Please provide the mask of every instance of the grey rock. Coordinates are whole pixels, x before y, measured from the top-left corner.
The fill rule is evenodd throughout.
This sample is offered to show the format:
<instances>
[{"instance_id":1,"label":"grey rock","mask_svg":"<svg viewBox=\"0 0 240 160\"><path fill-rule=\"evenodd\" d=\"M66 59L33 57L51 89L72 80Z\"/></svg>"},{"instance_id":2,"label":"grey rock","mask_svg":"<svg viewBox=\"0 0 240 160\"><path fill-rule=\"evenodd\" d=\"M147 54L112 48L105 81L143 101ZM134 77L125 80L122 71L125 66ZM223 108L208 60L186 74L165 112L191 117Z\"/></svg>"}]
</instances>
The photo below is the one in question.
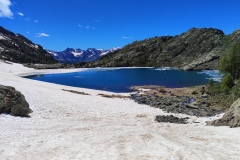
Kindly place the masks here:
<instances>
[{"instance_id":1,"label":"grey rock","mask_svg":"<svg viewBox=\"0 0 240 160\"><path fill-rule=\"evenodd\" d=\"M200 98L208 98L208 94L204 94L200 96L202 97Z\"/></svg>"},{"instance_id":2,"label":"grey rock","mask_svg":"<svg viewBox=\"0 0 240 160\"><path fill-rule=\"evenodd\" d=\"M3 113L12 114L10 115L17 116L21 116L26 117L30 115L28 114L32 112L32 111L29 107L29 105L24 96L20 92L15 90L15 88L8 86L6 86L0 85L0 114Z\"/></svg>"},{"instance_id":3,"label":"grey rock","mask_svg":"<svg viewBox=\"0 0 240 160\"><path fill-rule=\"evenodd\" d=\"M172 123L183 124L187 124L187 119L189 119L189 117L183 118L179 118L172 115L162 116L160 115L155 117L155 121L160 122L158 123L163 122L164 122L167 123L165 122Z\"/></svg>"},{"instance_id":4,"label":"grey rock","mask_svg":"<svg viewBox=\"0 0 240 160\"><path fill-rule=\"evenodd\" d=\"M187 103L186 107L194 109L198 109L199 107L197 106L199 106L198 102L193 102L188 104Z\"/></svg>"},{"instance_id":5,"label":"grey rock","mask_svg":"<svg viewBox=\"0 0 240 160\"><path fill-rule=\"evenodd\" d=\"M240 98L238 99L233 103L229 109L224 115L221 119L216 119L218 120L211 121L207 123L208 125L219 126L230 126L231 128L236 127L240 127Z\"/></svg>"}]
</instances>

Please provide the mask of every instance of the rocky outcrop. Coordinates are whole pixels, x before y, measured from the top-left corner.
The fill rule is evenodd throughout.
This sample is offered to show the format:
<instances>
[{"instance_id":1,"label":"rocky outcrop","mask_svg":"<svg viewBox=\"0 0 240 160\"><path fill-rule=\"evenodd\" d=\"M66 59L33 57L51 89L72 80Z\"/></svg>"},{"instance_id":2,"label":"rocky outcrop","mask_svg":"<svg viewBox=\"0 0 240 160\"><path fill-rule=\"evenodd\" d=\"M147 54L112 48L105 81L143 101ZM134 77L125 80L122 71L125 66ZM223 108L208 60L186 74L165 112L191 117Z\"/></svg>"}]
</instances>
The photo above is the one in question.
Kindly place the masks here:
<instances>
[{"instance_id":1,"label":"rocky outcrop","mask_svg":"<svg viewBox=\"0 0 240 160\"><path fill-rule=\"evenodd\" d=\"M221 119L216 120L208 122L208 125L219 126L225 126L236 127L240 127L240 98L234 102L231 106L229 110L225 113Z\"/></svg>"},{"instance_id":2,"label":"rocky outcrop","mask_svg":"<svg viewBox=\"0 0 240 160\"><path fill-rule=\"evenodd\" d=\"M0 114L3 113L12 114L10 115L17 116L21 116L26 117L30 115L28 114L32 112L32 111L29 107L29 105L27 101L25 99L24 95L23 95L18 91L16 91L14 87L0 85Z\"/></svg>"},{"instance_id":3,"label":"rocky outcrop","mask_svg":"<svg viewBox=\"0 0 240 160\"><path fill-rule=\"evenodd\" d=\"M190 63L182 67L180 67L181 69L186 70L193 70L198 68L198 70L206 69L217 68L217 63L211 63L211 65L208 65L208 62L214 62L214 60L219 59L220 56L212 53L209 54L205 55L204 55L194 60Z\"/></svg>"}]
</instances>

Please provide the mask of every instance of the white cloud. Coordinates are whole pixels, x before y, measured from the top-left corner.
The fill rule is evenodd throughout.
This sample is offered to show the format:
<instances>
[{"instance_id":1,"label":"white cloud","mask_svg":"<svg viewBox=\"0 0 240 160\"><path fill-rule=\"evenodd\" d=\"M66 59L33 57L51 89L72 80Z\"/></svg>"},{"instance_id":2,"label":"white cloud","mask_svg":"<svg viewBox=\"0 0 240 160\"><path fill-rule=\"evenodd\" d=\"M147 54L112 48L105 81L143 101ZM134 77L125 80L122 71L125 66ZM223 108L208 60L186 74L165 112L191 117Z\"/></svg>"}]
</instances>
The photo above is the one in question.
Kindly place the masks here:
<instances>
[{"instance_id":1,"label":"white cloud","mask_svg":"<svg viewBox=\"0 0 240 160\"><path fill-rule=\"evenodd\" d=\"M90 29L90 26L88 25L87 24L86 29Z\"/></svg>"},{"instance_id":2,"label":"white cloud","mask_svg":"<svg viewBox=\"0 0 240 160\"><path fill-rule=\"evenodd\" d=\"M78 27L82 28L81 27L83 26L79 24Z\"/></svg>"},{"instance_id":3,"label":"white cloud","mask_svg":"<svg viewBox=\"0 0 240 160\"><path fill-rule=\"evenodd\" d=\"M43 33L37 33L37 36L35 37L49 37L51 35L41 32Z\"/></svg>"},{"instance_id":4,"label":"white cloud","mask_svg":"<svg viewBox=\"0 0 240 160\"><path fill-rule=\"evenodd\" d=\"M132 39L134 37L131 37L123 36L122 39Z\"/></svg>"},{"instance_id":5,"label":"white cloud","mask_svg":"<svg viewBox=\"0 0 240 160\"><path fill-rule=\"evenodd\" d=\"M38 20L34 20L35 24L36 23L40 22Z\"/></svg>"},{"instance_id":6,"label":"white cloud","mask_svg":"<svg viewBox=\"0 0 240 160\"><path fill-rule=\"evenodd\" d=\"M19 17L20 16L24 16L24 15L22 12L18 12Z\"/></svg>"},{"instance_id":7,"label":"white cloud","mask_svg":"<svg viewBox=\"0 0 240 160\"><path fill-rule=\"evenodd\" d=\"M0 0L0 17L2 17L13 18L13 14L11 10L10 11L10 7L12 4L10 0Z\"/></svg>"}]
</instances>

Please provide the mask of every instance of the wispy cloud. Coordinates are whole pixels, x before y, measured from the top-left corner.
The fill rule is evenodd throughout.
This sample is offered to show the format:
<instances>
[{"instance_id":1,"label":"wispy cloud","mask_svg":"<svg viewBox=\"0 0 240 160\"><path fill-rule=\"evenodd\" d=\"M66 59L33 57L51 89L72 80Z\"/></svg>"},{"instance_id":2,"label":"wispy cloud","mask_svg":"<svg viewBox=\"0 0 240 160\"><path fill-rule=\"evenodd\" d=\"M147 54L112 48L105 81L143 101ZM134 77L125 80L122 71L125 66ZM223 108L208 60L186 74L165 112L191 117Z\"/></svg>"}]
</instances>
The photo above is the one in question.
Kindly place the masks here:
<instances>
[{"instance_id":1,"label":"wispy cloud","mask_svg":"<svg viewBox=\"0 0 240 160\"><path fill-rule=\"evenodd\" d=\"M19 17L20 16L24 16L24 15L22 12L18 12Z\"/></svg>"},{"instance_id":2,"label":"wispy cloud","mask_svg":"<svg viewBox=\"0 0 240 160\"><path fill-rule=\"evenodd\" d=\"M97 23L100 23L102 21L98 19L94 21Z\"/></svg>"},{"instance_id":3,"label":"wispy cloud","mask_svg":"<svg viewBox=\"0 0 240 160\"><path fill-rule=\"evenodd\" d=\"M28 17L24 19L29 22L32 20L30 19L32 18Z\"/></svg>"},{"instance_id":4,"label":"wispy cloud","mask_svg":"<svg viewBox=\"0 0 240 160\"><path fill-rule=\"evenodd\" d=\"M34 20L35 24L36 23L40 22L38 20Z\"/></svg>"},{"instance_id":5,"label":"wispy cloud","mask_svg":"<svg viewBox=\"0 0 240 160\"><path fill-rule=\"evenodd\" d=\"M122 39L132 39L133 37L122 36Z\"/></svg>"},{"instance_id":6,"label":"wispy cloud","mask_svg":"<svg viewBox=\"0 0 240 160\"><path fill-rule=\"evenodd\" d=\"M78 27L82 28L95 30L96 28L92 26L88 25L84 26L79 24Z\"/></svg>"},{"instance_id":7,"label":"wispy cloud","mask_svg":"<svg viewBox=\"0 0 240 160\"><path fill-rule=\"evenodd\" d=\"M10 0L0 0L0 17L2 17L13 18L13 14L11 10L10 11L10 7L12 4Z\"/></svg>"},{"instance_id":8,"label":"wispy cloud","mask_svg":"<svg viewBox=\"0 0 240 160\"><path fill-rule=\"evenodd\" d=\"M37 36L35 37L49 37L50 35L42 32L41 33L37 33Z\"/></svg>"}]
</instances>

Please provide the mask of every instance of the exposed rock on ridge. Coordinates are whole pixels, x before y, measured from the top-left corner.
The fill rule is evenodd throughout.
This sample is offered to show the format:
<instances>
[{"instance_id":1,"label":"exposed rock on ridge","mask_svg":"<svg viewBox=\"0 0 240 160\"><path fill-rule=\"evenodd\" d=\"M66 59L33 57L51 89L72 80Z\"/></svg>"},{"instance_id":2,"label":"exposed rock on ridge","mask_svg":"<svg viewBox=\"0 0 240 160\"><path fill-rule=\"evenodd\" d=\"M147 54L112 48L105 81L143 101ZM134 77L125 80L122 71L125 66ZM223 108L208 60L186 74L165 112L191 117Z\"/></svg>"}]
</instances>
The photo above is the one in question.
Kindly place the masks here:
<instances>
[{"instance_id":1,"label":"exposed rock on ridge","mask_svg":"<svg viewBox=\"0 0 240 160\"><path fill-rule=\"evenodd\" d=\"M216 69L218 65L218 60L221 55L226 54L231 46L235 43L240 40L240 31L236 31L232 34L226 36L221 30L210 28L193 28L188 31L180 35L174 36L166 36L150 38L142 41L136 41L126 46L121 50L115 52L109 55L102 57L99 61L91 63L83 64L83 66L88 67L114 67L137 66L164 67L166 66L171 67L177 67L186 70Z\"/></svg>"}]
</instances>

